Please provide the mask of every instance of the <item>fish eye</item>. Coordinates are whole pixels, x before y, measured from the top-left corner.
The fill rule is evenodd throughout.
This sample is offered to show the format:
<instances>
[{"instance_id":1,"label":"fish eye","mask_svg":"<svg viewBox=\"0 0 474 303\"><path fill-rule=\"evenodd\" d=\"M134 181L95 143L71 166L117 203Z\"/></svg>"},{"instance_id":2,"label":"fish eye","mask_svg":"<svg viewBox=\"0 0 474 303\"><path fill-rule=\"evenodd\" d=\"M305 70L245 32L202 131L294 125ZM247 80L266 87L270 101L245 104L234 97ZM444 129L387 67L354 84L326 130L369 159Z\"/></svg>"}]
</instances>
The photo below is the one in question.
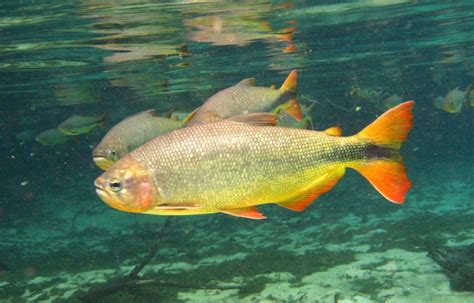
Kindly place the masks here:
<instances>
[{"instance_id":1,"label":"fish eye","mask_svg":"<svg viewBox=\"0 0 474 303\"><path fill-rule=\"evenodd\" d=\"M122 184L120 180L114 179L110 181L109 186L110 187L112 191L117 192L121 190L122 188Z\"/></svg>"}]
</instances>

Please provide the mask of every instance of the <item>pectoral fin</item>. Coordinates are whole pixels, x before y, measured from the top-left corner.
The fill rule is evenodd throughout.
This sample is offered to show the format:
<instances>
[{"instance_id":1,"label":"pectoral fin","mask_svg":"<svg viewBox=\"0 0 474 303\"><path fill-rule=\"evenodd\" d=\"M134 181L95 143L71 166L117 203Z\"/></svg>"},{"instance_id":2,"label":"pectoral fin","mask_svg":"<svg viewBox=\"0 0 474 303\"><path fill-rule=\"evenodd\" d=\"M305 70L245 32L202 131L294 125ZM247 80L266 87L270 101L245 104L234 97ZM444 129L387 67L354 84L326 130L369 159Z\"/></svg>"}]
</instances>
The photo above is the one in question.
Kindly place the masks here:
<instances>
[{"instance_id":1,"label":"pectoral fin","mask_svg":"<svg viewBox=\"0 0 474 303\"><path fill-rule=\"evenodd\" d=\"M225 213L233 216L246 218L251 219L264 219L266 218L263 214L259 212L255 206L251 206L249 207L231 209L220 211L223 213Z\"/></svg>"},{"instance_id":2,"label":"pectoral fin","mask_svg":"<svg viewBox=\"0 0 474 303\"><path fill-rule=\"evenodd\" d=\"M195 205L197 204L189 203L182 203L180 204L166 204L156 205L154 208L154 209L159 210L187 210L198 209L202 207Z\"/></svg>"},{"instance_id":3,"label":"pectoral fin","mask_svg":"<svg viewBox=\"0 0 474 303\"><path fill-rule=\"evenodd\" d=\"M301 194L299 194L294 198L289 201L281 203L277 203L281 206L289 209L295 211L302 211L321 195L331 190L337 183L344 174L345 169L338 169L331 172L318 179L312 184L305 189L301 191Z\"/></svg>"}]
</instances>

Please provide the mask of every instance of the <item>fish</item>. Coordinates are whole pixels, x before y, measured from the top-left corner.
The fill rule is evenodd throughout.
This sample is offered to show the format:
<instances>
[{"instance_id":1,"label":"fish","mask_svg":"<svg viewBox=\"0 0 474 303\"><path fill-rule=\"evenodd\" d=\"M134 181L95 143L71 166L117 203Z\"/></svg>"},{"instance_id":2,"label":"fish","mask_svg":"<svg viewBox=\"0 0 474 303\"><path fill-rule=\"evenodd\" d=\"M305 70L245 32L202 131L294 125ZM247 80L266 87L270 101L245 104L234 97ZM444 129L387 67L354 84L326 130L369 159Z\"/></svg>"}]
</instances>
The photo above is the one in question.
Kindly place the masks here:
<instances>
[{"instance_id":1,"label":"fish","mask_svg":"<svg viewBox=\"0 0 474 303\"><path fill-rule=\"evenodd\" d=\"M292 70L280 88L276 89L269 87L260 87L256 86L256 78L246 78L233 86L218 92L209 98L196 112L193 117L186 126L191 126L204 123L210 123L218 121L242 114L258 112L267 112L272 110L283 104L287 103L293 100L287 109L291 114L298 118L302 118L299 106L294 96L296 92L297 78L297 70Z\"/></svg>"},{"instance_id":2,"label":"fish","mask_svg":"<svg viewBox=\"0 0 474 303\"><path fill-rule=\"evenodd\" d=\"M323 132L274 126L277 118L267 124L258 119L259 115L253 114L258 123L233 118L214 123L198 125L180 129L154 139L126 155L95 180L96 193L109 206L118 210L135 213L158 215L191 215L221 213L252 219L262 219L266 217L255 207L263 204L274 203L294 211L302 211L321 195L331 190L345 173L346 168L354 169L364 176L384 198L398 204L403 203L411 184L402 161L400 149L413 125L412 107L415 101L407 101L387 111L357 134L346 137L329 135Z\"/></svg>"},{"instance_id":3,"label":"fish","mask_svg":"<svg viewBox=\"0 0 474 303\"><path fill-rule=\"evenodd\" d=\"M42 132L37 135L35 139L38 142L43 145L48 146L61 145L65 143L70 140L70 137L66 135L57 129L55 127L54 129L50 129Z\"/></svg>"},{"instance_id":4,"label":"fish","mask_svg":"<svg viewBox=\"0 0 474 303\"><path fill-rule=\"evenodd\" d=\"M27 142L34 141L36 136L38 133L38 131L34 130L25 130L16 134L15 138L19 141L23 142Z\"/></svg>"},{"instance_id":5,"label":"fish","mask_svg":"<svg viewBox=\"0 0 474 303\"><path fill-rule=\"evenodd\" d=\"M122 157L136 148L156 137L177 129L181 128L181 122L175 120L170 118L161 117L153 110L147 110L126 118L110 129L99 143L93 150L93 160L96 165L103 170L105 170Z\"/></svg>"},{"instance_id":6,"label":"fish","mask_svg":"<svg viewBox=\"0 0 474 303\"><path fill-rule=\"evenodd\" d=\"M96 117L76 115L70 117L61 123L57 127L59 131L66 135L73 136L88 133L98 126L102 125L105 119L105 115L101 115Z\"/></svg>"},{"instance_id":7,"label":"fish","mask_svg":"<svg viewBox=\"0 0 474 303\"><path fill-rule=\"evenodd\" d=\"M449 91L447 95L443 98L444 97L439 97L435 98L434 102L434 106L445 111L449 113L460 113L470 93L471 87L472 86L468 86L464 92L457 87Z\"/></svg>"}]
</instances>

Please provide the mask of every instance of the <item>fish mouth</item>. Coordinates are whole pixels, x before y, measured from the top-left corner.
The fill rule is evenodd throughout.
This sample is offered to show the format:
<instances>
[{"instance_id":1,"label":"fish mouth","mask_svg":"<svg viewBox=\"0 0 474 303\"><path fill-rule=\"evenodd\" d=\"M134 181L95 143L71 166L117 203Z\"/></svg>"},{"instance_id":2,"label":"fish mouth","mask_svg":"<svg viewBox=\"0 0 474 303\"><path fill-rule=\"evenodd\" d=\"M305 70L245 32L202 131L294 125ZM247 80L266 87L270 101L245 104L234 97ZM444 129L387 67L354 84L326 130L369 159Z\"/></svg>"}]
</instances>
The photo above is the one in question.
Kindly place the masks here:
<instances>
[{"instance_id":1,"label":"fish mouth","mask_svg":"<svg viewBox=\"0 0 474 303\"><path fill-rule=\"evenodd\" d=\"M105 200L108 196L108 194L107 192L101 184L99 184L98 180L95 180L94 183L95 189L97 194L101 199L105 201Z\"/></svg>"},{"instance_id":2,"label":"fish mouth","mask_svg":"<svg viewBox=\"0 0 474 303\"><path fill-rule=\"evenodd\" d=\"M93 158L94 163L101 169L103 170L107 170L113 163L114 162L104 156L98 155L94 155Z\"/></svg>"}]
</instances>

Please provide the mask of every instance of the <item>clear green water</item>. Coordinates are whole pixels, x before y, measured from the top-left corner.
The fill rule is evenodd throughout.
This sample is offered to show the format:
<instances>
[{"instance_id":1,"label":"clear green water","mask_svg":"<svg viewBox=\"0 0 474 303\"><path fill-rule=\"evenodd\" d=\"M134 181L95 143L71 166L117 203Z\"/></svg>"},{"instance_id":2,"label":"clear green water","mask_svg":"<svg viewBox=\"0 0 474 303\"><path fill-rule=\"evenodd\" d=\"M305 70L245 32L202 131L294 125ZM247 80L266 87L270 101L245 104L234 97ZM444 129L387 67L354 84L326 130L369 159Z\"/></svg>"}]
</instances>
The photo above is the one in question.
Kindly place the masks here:
<instances>
[{"instance_id":1,"label":"clear green water","mask_svg":"<svg viewBox=\"0 0 474 303\"><path fill-rule=\"evenodd\" d=\"M3 1L0 5L0 139L2 183L0 194L0 297L7 302L74 301L79 292L102 280L96 276L113 277L116 269L125 274L151 246L165 218L121 213L106 206L94 193L93 181L100 173L91 160L91 151L111 126L130 114L152 108L163 114L171 110L189 112L216 92L249 77L256 77L260 86L280 85L290 70L299 69L298 96L301 103L316 103L313 118L316 130L339 124L348 135L358 131L387 108L386 99L392 95L415 100L415 126L402 152L414 186L403 206L389 204L356 173L348 173L338 186L303 213L295 213L270 205L262 208L269 219L259 222L218 215L174 218L146 277L171 284L123 291L101 299L105 302L191 302L284 301L319 302L335 297L342 302L388 301L395 302L473 302L474 293L451 290L445 273L425 254L428 241L440 247L472 244L474 233L473 150L474 110L464 105L460 113L451 114L434 106L434 99L457 87L463 90L474 81L474 3L470 1L435 1L370 0L364 1L245 1L237 2L165 1ZM33 139L38 132L51 129L74 114L96 115L107 114L107 125L58 146L43 146ZM239 285L238 290L215 289L220 282ZM375 263L362 264L365 255Z\"/></svg>"}]
</instances>

